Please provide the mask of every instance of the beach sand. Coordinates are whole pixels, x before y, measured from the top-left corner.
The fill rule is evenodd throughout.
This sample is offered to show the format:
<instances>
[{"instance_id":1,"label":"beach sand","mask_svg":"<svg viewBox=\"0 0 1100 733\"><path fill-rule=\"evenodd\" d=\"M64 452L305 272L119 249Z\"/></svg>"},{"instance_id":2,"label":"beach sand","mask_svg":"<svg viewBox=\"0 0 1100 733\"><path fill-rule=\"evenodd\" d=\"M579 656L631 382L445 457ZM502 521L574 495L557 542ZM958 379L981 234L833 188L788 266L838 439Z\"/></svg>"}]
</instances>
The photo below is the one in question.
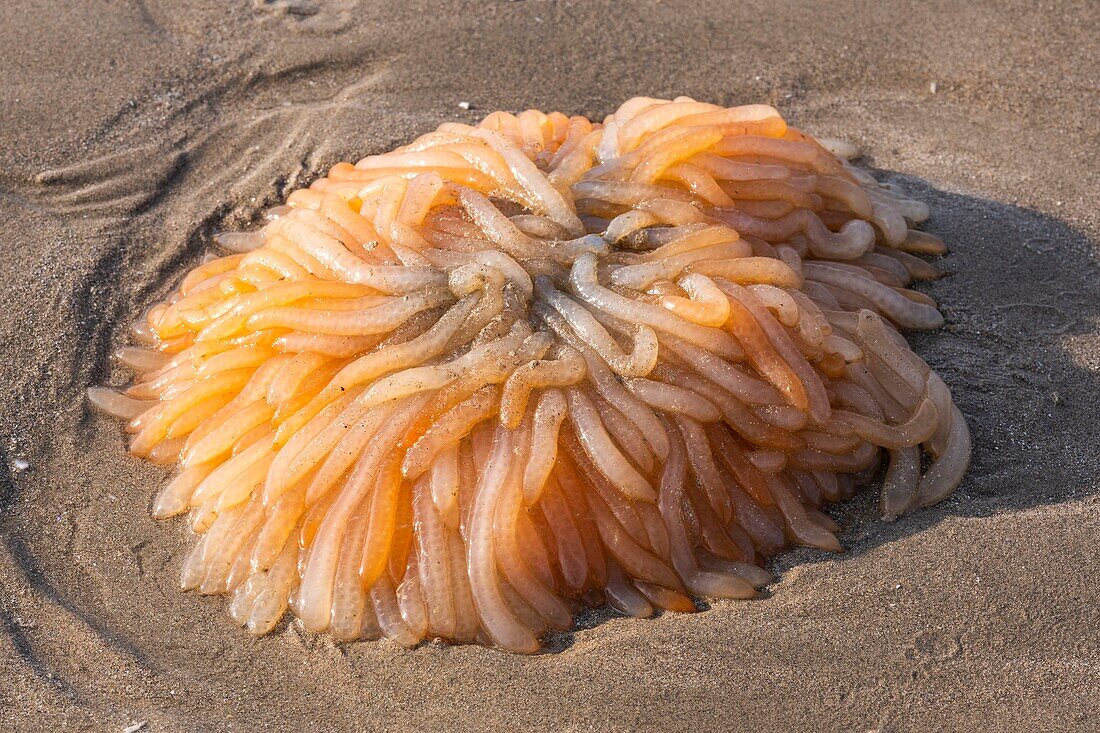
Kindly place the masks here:
<instances>
[{"instance_id":1,"label":"beach sand","mask_svg":"<svg viewBox=\"0 0 1100 733\"><path fill-rule=\"evenodd\" d=\"M0 473L0 728L7 730L179 731L262 730L967 730L1095 730L1100 728L1100 418L1100 352L1098 16L1096 3L1035 3L563 2L366 3L349 0L53 2L6 1L0 27ZM850 140L867 152L863 162L913 190L933 206L927 228L949 242L945 278L927 286L948 319L945 329L913 338L916 348L949 383L974 432L974 467L956 495L934 508L882 524L872 491L830 510L843 526L843 555L798 549L772 562L777 579L757 601L718 601L701 613L637 620L592 611L535 657L429 643L411 651L383 642L338 645L285 624L258 640L231 624L222 599L180 593L176 584L188 533L183 521L155 522L148 514L150 498L169 473L127 456L118 424L88 411L85 387L123 380L107 359L143 308L163 296L208 248L212 231L242 225L337 162L388 149L449 120L473 121L492 109L562 110L600 118L634 94L691 97L726 104L766 101L811 133Z\"/></svg>"}]
</instances>

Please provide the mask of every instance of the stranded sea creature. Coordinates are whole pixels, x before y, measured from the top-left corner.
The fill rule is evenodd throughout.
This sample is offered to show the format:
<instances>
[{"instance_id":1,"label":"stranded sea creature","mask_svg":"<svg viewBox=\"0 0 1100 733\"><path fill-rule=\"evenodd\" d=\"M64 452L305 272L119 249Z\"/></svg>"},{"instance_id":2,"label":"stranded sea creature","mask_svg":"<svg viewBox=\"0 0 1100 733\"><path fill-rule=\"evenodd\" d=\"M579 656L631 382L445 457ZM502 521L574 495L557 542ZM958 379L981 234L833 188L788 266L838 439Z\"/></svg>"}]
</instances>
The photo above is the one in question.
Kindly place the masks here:
<instances>
[{"instance_id":1,"label":"stranded sea creature","mask_svg":"<svg viewBox=\"0 0 1100 733\"><path fill-rule=\"evenodd\" d=\"M230 595L229 614L255 634L269 631L289 608L309 630L347 640L385 636L407 645L432 637L533 653L545 630L567 628L581 606L609 604L630 615L693 610L692 596L747 598L770 579L761 562L791 542L839 551L835 523L820 510L883 474L882 511L887 519L940 500L959 484L971 453L967 426L943 381L909 349L899 330L936 328L944 322L934 301L907 285L938 274L921 255L942 253L942 241L917 229L928 208L835 155L854 152L794 130L768 105L724 108L687 99L634 98L600 124L554 112L492 113L476 126L449 123L392 152L334 166L327 175L271 211L262 230L216 237L233 254L209 258L186 275L169 301L155 305L132 331L144 347L123 347L117 357L136 377L123 392L92 388L92 404L127 421L133 454L180 469L154 500L157 518L185 513L199 540L182 566L183 588Z\"/></svg>"}]
</instances>

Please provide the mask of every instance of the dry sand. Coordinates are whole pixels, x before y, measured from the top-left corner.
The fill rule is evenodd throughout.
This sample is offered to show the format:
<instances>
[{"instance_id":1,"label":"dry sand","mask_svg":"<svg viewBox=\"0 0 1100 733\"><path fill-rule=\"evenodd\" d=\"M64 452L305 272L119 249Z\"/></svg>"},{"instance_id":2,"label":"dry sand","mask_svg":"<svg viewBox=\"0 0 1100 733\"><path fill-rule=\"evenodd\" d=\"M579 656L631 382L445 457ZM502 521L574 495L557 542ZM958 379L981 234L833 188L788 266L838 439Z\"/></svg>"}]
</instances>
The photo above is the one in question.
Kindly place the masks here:
<instances>
[{"instance_id":1,"label":"dry sand","mask_svg":"<svg viewBox=\"0 0 1100 733\"><path fill-rule=\"evenodd\" d=\"M0 405L0 729L117 731L146 720L144 731L250 730L1095 730L1100 728L1100 478L1100 274L1097 267L1100 38L1097 3L831 3L765 2L647 3L527 2L381 3L347 0L5 2L0 31ZM769 101L809 131L860 143L881 175L910 184L934 206L928 227L953 247L941 264L951 275L927 288L941 302L949 325L914 342L952 387L975 432L974 467L955 498L889 526L878 521L870 494L835 508L847 551L838 557L804 549L777 559L778 579L757 602L716 602L706 612L641 621L593 612L539 656L524 658L475 647L401 649L387 642L338 646L285 625L257 640L230 624L221 601L175 590L186 528L148 518L149 499L167 473L126 456L117 425L87 412L84 387L117 378L106 358L140 308L161 296L205 250L211 230L243 223L335 162L386 149L450 119L474 120L487 110L532 107L602 116L634 93L692 96L721 103Z\"/></svg>"}]
</instances>

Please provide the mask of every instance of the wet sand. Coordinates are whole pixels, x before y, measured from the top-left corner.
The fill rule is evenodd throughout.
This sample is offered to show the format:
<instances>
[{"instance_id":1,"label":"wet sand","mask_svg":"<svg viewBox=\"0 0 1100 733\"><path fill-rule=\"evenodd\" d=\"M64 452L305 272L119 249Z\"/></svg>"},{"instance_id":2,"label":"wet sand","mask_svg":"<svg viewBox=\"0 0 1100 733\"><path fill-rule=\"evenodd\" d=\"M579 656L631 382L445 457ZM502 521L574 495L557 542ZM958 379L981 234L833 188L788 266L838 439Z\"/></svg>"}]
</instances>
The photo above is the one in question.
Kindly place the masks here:
<instances>
[{"instance_id":1,"label":"wet sand","mask_svg":"<svg viewBox=\"0 0 1100 733\"><path fill-rule=\"evenodd\" d=\"M353 0L258 0L254 3L72 2L6 2L0 40L0 351L0 729L117 731L144 721L146 731L359 730L1094 730L1100 726L1100 562L1095 547L1100 525L1100 214L1098 210L1100 11L1091 3L868 4L605 2L358 3ZM941 505L884 525L869 493L835 508L845 553L795 550L772 563L777 579L758 601L716 601L704 612L639 621L592 611L535 657L429 644L410 652L384 641L339 646L286 625L256 640L230 623L223 602L175 589L187 531L182 521L159 523L148 517L149 500L168 472L127 457L117 424L87 411L85 387L121 379L107 360L134 315L166 293L207 248L211 231L242 225L335 162L387 149L450 119L473 121L489 110L534 107L602 117L632 94L690 96L723 104L769 101L801 128L857 143L880 176L908 185L933 206L927 229L949 242L945 278L926 287L946 313L947 328L913 338L917 349L950 384L975 436L974 467L956 495Z\"/></svg>"}]
</instances>

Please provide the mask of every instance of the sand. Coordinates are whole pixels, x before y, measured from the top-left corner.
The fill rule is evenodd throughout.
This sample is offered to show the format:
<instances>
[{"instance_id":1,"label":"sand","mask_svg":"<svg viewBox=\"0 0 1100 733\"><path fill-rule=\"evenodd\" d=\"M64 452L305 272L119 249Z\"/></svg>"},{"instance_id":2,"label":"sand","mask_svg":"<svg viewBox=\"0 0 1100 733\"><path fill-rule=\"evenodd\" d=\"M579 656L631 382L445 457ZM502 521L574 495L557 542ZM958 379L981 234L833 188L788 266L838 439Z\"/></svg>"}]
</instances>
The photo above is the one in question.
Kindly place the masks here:
<instances>
[{"instance_id":1,"label":"sand","mask_svg":"<svg viewBox=\"0 0 1100 733\"><path fill-rule=\"evenodd\" d=\"M831 3L820 8L797 2L618 3L540 2L369 3L340 0L8 2L0 26L0 472L0 728L18 730L328 730L1094 730L1100 727L1100 498L1100 299L1098 187L1098 11L1095 3ZM883 525L870 493L835 508L846 553L799 550L776 559L777 580L756 602L715 601L705 612L640 621L594 611L534 657L428 644L410 652L385 642L339 646L286 625L257 640L230 624L222 601L175 590L187 529L148 518L149 500L167 472L127 457L117 424L88 412L85 387L121 379L106 358L140 308L162 296L205 251L211 231L244 223L336 161L387 149L450 119L473 121L488 110L536 107L601 117L635 93L692 96L721 103L767 101L809 132L855 141L881 176L910 185L933 205L929 228L952 246L940 265L950 274L926 289L941 302L948 326L913 342L951 386L974 431L974 466L958 493L940 506Z\"/></svg>"}]
</instances>

